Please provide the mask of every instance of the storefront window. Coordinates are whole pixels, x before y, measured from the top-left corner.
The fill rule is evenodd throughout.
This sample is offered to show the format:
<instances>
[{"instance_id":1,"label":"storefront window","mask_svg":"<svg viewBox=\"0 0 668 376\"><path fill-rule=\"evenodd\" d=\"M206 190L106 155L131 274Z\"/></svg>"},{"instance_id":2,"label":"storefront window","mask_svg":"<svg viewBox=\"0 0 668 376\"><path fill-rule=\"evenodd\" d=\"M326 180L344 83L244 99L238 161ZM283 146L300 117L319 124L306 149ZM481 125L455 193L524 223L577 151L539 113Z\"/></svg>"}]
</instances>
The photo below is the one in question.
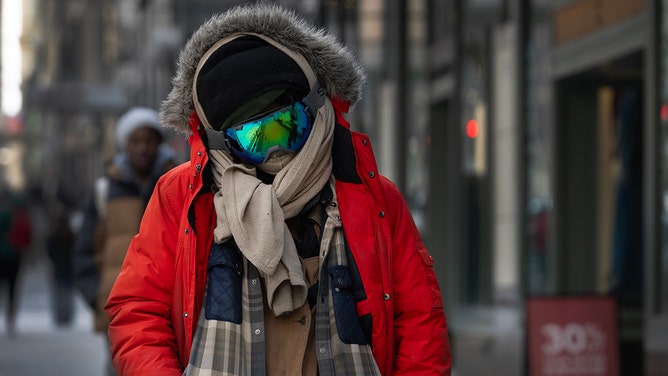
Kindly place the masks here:
<instances>
[{"instance_id":1,"label":"storefront window","mask_svg":"<svg viewBox=\"0 0 668 376\"><path fill-rule=\"evenodd\" d=\"M408 108L408 117L412 121L407 125L406 198L418 228L422 231L424 227L424 213L427 196L427 157L426 153L428 141L428 112L429 104L427 94L426 69L427 63L426 52L427 35L426 24L426 4L422 1L412 1L407 4L409 14L407 18L408 41L407 46L409 58L407 62L408 68L408 90L410 94L407 99L409 103Z\"/></svg>"},{"instance_id":2,"label":"storefront window","mask_svg":"<svg viewBox=\"0 0 668 376\"><path fill-rule=\"evenodd\" d=\"M553 200L551 175L552 137L552 91L550 71L551 25L551 2L543 0L533 0L530 7L528 29L525 54L526 72L525 83L526 104L524 116L526 116L526 182L526 225L525 229L527 254L525 268L526 291L530 294L545 294L551 290L550 283L548 240L549 221Z\"/></svg>"},{"instance_id":3,"label":"storefront window","mask_svg":"<svg viewBox=\"0 0 668 376\"><path fill-rule=\"evenodd\" d=\"M660 136L659 150L660 160L660 190L659 195L662 204L660 213L661 229L661 246L658 261L659 265L657 271L660 278L658 289L656 309L660 312L668 312L668 0L663 0L661 3L662 14L660 22L661 26L659 66L660 86L660 128L659 132Z\"/></svg>"}]
</instances>

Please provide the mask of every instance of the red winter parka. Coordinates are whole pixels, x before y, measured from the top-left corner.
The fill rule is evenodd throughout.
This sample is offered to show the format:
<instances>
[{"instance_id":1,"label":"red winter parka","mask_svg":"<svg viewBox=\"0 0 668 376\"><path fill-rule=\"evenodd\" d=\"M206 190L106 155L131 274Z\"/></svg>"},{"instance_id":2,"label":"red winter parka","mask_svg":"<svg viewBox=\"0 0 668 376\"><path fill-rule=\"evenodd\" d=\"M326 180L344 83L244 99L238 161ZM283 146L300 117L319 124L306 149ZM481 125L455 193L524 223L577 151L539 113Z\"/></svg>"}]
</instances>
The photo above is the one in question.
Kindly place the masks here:
<instances>
[{"instance_id":1,"label":"red winter parka","mask_svg":"<svg viewBox=\"0 0 668 376\"><path fill-rule=\"evenodd\" d=\"M368 137L350 130L341 113L347 112L346 103L333 100L337 116L337 122L333 152L336 189L344 231L363 283L367 299L357 303L358 315L372 314L372 351L382 375L450 375L451 355L441 294L432 266L433 262L422 241L403 198L395 185L379 174ZM109 332L113 362L121 375L181 375L188 361L194 332L205 289L207 260L215 224L215 214L212 202L213 194L203 189L202 172L208 161L208 155L196 128L190 138L191 160L165 174L158 183L144 215L140 230L131 243L124 264L105 308L111 320ZM191 127L198 122L194 116Z\"/></svg>"}]
</instances>

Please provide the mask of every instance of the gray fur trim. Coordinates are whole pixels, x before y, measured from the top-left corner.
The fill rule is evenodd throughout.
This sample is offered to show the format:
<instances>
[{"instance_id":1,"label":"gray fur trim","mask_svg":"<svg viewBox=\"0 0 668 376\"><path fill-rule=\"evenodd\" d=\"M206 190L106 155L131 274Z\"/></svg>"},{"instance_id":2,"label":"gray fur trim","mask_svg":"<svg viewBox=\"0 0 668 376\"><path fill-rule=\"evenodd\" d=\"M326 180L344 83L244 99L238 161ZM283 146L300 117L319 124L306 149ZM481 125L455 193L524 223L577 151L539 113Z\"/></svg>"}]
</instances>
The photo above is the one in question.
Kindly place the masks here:
<instances>
[{"instance_id":1,"label":"gray fur trim","mask_svg":"<svg viewBox=\"0 0 668 376\"><path fill-rule=\"evenodd\" d=\"M348 48L344 46L332 35L328 34L322 29L318 29L292 11L276 4L252 4L232 8L226 12L215 15L207 21L194 33L181 52L177 62L176 73L172 80L173 88L161 105L160 118L162 123L185 135L190 135L189 119L194 109L192 90L192 84L198 63L209 48L222 38L235 33L255 33L265 35L285 46L302 54L311 66L330 97L338 98L348 101L352 107L361 99L362 88L366 80L365 70Z\"/></svg>"}]
</instances>

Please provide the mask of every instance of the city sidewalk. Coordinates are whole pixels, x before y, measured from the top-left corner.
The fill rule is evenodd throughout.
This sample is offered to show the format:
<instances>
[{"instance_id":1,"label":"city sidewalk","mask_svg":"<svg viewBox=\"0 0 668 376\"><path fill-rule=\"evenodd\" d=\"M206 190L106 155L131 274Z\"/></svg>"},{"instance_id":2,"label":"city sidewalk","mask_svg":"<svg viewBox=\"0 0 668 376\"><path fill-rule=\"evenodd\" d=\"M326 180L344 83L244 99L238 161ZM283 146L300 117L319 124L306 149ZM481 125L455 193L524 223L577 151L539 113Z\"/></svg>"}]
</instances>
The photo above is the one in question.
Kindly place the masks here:
<instances>
[{"instance_id":1,"label":"city sidewalk","mask_svg":"<svg viewBox=\"0 0 668 376\"><path fill-rule=\"evenodd\" d=\"M12 337L8 336L5 319L6 295L0 295L0 355L0 376L29 376L52 375L87 376L103 376L107 359L106 350L103 338L92 331L92 314L79 295L75 293L74 317L70 326L57 327L52 320L50 267L46 256L30 254L24 262L19 279L19 305L15 332Z\"/></svg>"}]
</instances>

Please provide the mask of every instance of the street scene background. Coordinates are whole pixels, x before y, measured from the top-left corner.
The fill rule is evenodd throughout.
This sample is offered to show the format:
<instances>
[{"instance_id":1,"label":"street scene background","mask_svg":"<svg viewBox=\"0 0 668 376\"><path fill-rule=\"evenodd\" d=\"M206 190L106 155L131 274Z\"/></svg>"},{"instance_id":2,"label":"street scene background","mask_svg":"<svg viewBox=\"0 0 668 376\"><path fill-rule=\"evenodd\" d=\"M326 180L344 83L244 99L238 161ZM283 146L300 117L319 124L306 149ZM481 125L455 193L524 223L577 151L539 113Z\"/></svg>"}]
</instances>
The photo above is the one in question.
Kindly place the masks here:
<instances>
[{"instance_id":1,"label":"street scene background","mask_svg":"<svg viewBox=\"0 0 668 376\"><path fill-rule=\"evenodd\" d=\"M537 376L541 375L668 376L668 0L277 0L334 34L360 58L369 74L362 101L346 115L353 130L369 135L381 173L393 181L402 192L431 256L442 291L456 376ZM1 0L0 182L5 182L30 209L33 230L31 246L21 254L13 333L8 322L6 285L0 286L0 375L101 375L108 361L104 336L93 331L93 315L69 280L70 247L53 248L46 233L80 232L82 204L108 161L117 151L114 129L119 116L134 105L158 109L169 91L179 50L206 18L245 1L221 0ZM167 139L179 162L186 162L189 150L185 137L167 132Z\"/></svg>"}]
</instances>

